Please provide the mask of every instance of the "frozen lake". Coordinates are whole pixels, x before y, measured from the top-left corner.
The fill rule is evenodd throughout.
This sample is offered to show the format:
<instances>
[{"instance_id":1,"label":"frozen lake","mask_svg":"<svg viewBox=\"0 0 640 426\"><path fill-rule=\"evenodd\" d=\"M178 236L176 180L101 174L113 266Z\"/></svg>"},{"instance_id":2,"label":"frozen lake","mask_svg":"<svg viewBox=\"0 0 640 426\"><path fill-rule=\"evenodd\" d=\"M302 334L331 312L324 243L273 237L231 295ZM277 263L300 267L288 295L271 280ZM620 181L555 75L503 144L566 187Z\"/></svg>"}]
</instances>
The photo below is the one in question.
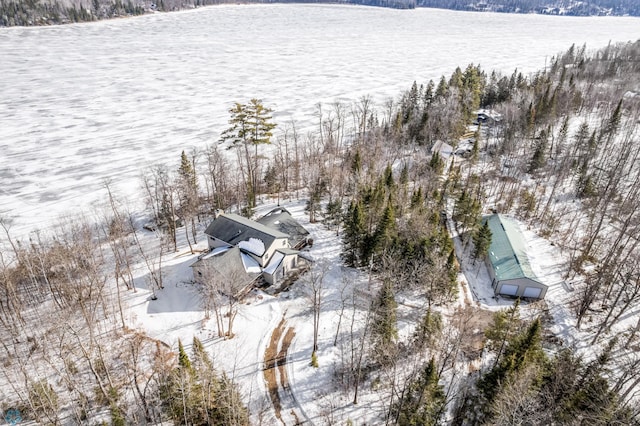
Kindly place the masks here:
<instances>
[{"instance_id":1,"label":"frozen lake","mask_svg":"<svg viewBox=\"0 0 640 426\"><path fill-rule=\"evenodd\" d=\"M47 225L67 210L90 210L97 200L105 197L102 182L109 177L122 195L138 189L141 169L159 162L170 162L177 167L181 150L213 144L228 122L227 111L234 101L245 102L255 96L276 110L278 124L297 119L301 127L310 125L317 102L353 101L368 93L378 102L396 96L416 79L420 84L472 63L509 73L516 67L526 73L543 67L547 59L574 44L594 49L616 41L636 40L640 35L640 21L636 18L605 17L583 18L457 12L431 9L397 10L368 7L321 5L224 5L183 12L56 27L0 29L0 215L13 219L12 231L18 234Z\"/></svg>"}]
</instances>

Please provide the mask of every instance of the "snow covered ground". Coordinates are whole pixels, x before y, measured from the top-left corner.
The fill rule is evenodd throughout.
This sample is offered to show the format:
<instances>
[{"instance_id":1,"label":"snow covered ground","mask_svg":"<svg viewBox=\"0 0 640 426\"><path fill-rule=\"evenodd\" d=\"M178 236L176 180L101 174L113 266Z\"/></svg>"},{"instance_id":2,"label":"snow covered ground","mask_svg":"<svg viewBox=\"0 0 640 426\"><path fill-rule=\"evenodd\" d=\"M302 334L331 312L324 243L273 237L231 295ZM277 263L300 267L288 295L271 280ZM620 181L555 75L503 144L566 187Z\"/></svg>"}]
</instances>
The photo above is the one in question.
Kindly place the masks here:
<instances>
[{"instance_id":1,"label":"snow covered ground","mask_svg":"<svg viewBox=\"0 0 640 426\"><path fill-rule=\"evenodd\" d=\"M214 143L227 124L227 111L234 101L244 102L256 96L275 109L275 119L283 129L291 119L299 120L299 130L316 123L314 113L317 102L354 101L369 93L378 104L409 87L412 81L425 82L472 62L510 74L515 67L527 73L544 66L547 59L574 44L597 48L612 42L638 39L637 18L582 18L459 12L430 9L401 10L329 5L225 5L183 12L47 28L2 28L0 36L0 215L12 218L14 235L46 227L63 213L80 209L88 211L104 197L103 182L109 178L120 199L138 193L140 171L156 163L176 163L182 150Z\"/></svg>"}]
</instances>

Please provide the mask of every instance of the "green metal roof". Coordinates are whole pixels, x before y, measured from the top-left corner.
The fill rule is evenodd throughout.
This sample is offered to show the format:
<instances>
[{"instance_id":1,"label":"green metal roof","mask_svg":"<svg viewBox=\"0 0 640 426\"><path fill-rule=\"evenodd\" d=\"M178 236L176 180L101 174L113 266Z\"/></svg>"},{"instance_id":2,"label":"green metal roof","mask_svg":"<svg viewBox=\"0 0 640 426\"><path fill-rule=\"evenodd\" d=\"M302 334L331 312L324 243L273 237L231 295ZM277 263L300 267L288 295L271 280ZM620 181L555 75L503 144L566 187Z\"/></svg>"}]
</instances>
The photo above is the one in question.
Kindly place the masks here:
<instances>
[{"instance_id":1,"label":"green metal roof","mask_svg":"<svg viewBox=\"0 0 640 426\"><path fill-rule=\"evenodd\" d=\"M526 242L515 221L508 217L494 213L493 215L484 217L483 222L488 222L492 235L491 243L489 248L488 255L490 261L494 269L497 281L522 278L528 278L540 282L532 270L526 251Z\"/></svg>"}]
</instances>

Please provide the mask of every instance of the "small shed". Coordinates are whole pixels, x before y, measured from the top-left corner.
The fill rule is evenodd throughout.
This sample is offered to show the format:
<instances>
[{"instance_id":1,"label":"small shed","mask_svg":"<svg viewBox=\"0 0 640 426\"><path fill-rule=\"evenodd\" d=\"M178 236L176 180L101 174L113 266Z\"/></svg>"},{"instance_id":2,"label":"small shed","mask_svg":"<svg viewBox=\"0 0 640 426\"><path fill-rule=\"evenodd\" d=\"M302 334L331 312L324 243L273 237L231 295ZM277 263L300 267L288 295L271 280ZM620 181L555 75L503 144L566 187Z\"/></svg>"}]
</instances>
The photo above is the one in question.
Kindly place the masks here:
<instances>
[{"instance_id":1,"label":"small shed","mask_svg":"<svg viewBox=\"0 0 640 426\"><path fill-rule=\"evenodd\" d=\"M532 270L527 253L525 240L516 221L506 216L498 214L494 214L483 218L483 223L487 221L492 234L492 238L486 261L494 292L501 295L523 298L541 299L545 297L548 287L539 280Z\"/></svg>"}]
</instances>

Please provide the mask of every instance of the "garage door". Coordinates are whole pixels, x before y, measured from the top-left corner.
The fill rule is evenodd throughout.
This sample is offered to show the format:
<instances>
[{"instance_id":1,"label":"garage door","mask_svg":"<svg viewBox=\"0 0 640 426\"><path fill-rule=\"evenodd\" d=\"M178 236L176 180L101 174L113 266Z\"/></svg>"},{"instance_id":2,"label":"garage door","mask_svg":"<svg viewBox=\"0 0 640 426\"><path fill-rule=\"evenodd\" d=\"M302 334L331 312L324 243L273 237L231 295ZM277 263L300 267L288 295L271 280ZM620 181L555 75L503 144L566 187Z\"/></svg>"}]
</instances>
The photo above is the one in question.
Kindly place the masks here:
<instances>
[{"instance_id":1,"label":"garage door","mask_svg":"<svg viewBox=\"0 0 640 426\"><path fill-rule=\"evenodd\" d=\"M524 292L523 297L528 298L539 298L541 293L542 289L533 287L526 287Z\"/></svg>"},{"instance_id":2,"label":"garage door","mask_svg":"<svg viewBox=\"0 0 640 426\"><path fill-rule=\"evenodd\" d=\"M518 286L514 285L503 284L500 290L500 294L514 296L516 295L518 290Z\"/></svg>"}]
</instances>

